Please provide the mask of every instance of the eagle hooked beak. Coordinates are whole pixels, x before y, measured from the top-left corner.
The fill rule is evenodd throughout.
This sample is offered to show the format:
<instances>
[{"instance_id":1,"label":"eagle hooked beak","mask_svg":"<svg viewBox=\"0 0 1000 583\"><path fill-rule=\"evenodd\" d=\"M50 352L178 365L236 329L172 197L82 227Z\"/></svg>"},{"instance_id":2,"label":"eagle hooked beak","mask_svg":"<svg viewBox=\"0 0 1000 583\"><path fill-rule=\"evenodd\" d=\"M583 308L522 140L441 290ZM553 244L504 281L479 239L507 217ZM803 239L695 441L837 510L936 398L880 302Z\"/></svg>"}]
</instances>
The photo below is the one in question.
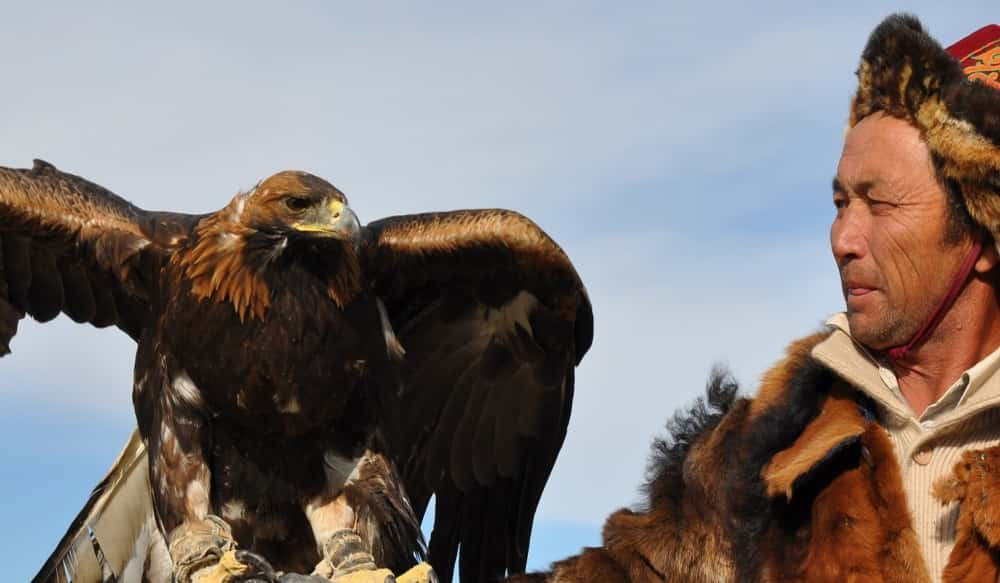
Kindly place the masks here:
<instances>
[{"instance_id":1,"label":"eagle hooked beak","mask_svg":"<svg viewBox=\"0 0 1000 583\"><path fill-rule=\"evenodd\" d=\"M330 237L349 242L357 249L360 242L360 223L355 213L343 202L333 199L328 205L316 208L306 216L305 220L296 223L292 226L298 231L326 237Z\"/></svg>"}]
</instances>

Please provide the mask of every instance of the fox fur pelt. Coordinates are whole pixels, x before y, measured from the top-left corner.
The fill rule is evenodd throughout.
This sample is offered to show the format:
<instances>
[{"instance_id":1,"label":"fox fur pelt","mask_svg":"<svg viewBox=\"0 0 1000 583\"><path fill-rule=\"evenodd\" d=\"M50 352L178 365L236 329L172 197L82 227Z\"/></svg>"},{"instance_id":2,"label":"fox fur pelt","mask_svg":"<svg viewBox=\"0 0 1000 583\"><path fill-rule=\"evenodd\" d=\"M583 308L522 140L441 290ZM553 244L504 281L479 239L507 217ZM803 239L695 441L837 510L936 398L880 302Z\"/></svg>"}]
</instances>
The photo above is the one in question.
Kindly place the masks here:
<instances>
[{"instance_id":1,"label":"fox fur pelt","mask_svg":"<svg viewBox=\"0 0 1000 583\"><path fill-rule=\"evenodd\" d=\"M811 348L826 336L823 332L792 344L785 359L768 372L754 398L740 398L735 383L720 372L712 375L705 397L667 424L669 436L655 443L642 507L614 512L604 524L602 545L553 564L549 572L514 577L508 581L520 583L605 583L766 581L771 582L874 582L923 583L931 581L910 522L899 467L891 444L871 402L810 356ZM994 581L1000 573L997 556L1000 538L1000 448L967 454L950 479L935 492L941 500L961 502L956 545L944 574L944 582Z\"/></svg>"}]
</instances>

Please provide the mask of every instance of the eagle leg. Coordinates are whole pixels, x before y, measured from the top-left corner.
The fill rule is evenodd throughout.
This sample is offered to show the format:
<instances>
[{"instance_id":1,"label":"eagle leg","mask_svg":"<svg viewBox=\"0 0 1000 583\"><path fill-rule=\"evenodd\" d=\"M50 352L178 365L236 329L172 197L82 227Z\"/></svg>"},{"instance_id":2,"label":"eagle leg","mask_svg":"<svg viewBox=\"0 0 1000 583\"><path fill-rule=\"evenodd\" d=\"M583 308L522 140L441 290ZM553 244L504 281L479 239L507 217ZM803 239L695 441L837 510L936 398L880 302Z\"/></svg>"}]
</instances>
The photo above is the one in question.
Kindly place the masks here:
<instances>
[{"instance_id":1,"label":"eagle leg","mask_svg":"<svg viewBox=\"0 0 1000 583\"><path fill-rule=\"evenodd\" d=\"M365 571L374 571L378 568L368 546L355 531L356 516L345 495L342 491L335 494L326 493L312 499L305 505L305 512L319 547L322 558L314 570L313 574L325 577L333 582L350 573Z\"/></svg>"},{"instance_id":2,"label":"eagle leg","mask_svg":"<svg viewBox=\"0 0 1000 583\"><path fill-rule=\"evenodd\" d=\"M322 557L312 573L335 583L390 583L394 581L393 573L387 569L379 569L372 554L370 544L357 533L357 516L345 489L350 485L357 469L371 453L367 452L362 457L350 460L329 453L325 461L327 468L327 484L324 492L307 501L304 508Z\"/></svg>"},{"instance_id":3,"label":"eagle leg","mask_svg":"<svg viewBox=\"0 0 1000 583\"><path fill-rule=\"evenodd\" d=\"M380 583L397 581L389 567L400 571L412 564L413 557L423 557L422 540L417 519L408 500L400 487L401 481L387 457L366 449L360 457L348 459L329 452L325 457L327 484L323 493L307 501L304 510L310 524L322 558L313 573L336 583ZM409 583L431 583L437 580L429 565L422 563L400 577ZM385 530L402 532L406 541L385 536Z\"/></svg>"},{"instance_id":4,"label":"eagle leg","mask_svg":"<svg viewBox=\"0 0 1000 583\"><path fill-rule=\"evenodd\" d=\"M275 583L279 578L267 560L249 551L238 550L230 525L220 517L210 513L211 472L203 453L211 450L210 432L201 415L180 406L162 408L157 417L157 431L149 435L150 482L153 487L153 502L160 528L166 535L169 553L174 566L175 583Z\"/></svg>"}]
</instances>

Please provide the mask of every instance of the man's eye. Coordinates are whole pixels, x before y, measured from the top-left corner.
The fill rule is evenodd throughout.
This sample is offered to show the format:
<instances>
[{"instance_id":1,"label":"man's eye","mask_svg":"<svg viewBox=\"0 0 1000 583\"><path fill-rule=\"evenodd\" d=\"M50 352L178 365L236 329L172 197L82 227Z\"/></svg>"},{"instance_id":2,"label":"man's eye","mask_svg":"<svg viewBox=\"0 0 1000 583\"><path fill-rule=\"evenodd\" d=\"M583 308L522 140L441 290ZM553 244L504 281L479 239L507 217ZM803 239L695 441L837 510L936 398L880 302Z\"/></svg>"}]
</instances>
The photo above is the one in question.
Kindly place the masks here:
<instances>
[{"instance_id":1,"label":"man's eye","mask_svg":"<svg viewBox=\"0 0 1000 583\"><path fill-rule=\"evenodd\" d=\"M895 208L897 205L893 203L887 201L877 200L869 200L869 206L873 212L877 213L888 212Z\"/></svg>"},{"instance_id":2,"label":"man's eye","mask_svg":"<svg viewBox=\"0 0 1000 583\"><path fill-rule=\"evenodd\" d=\"M833 200L833 202L836 209L842 209L846 207L848 202L847 199L843 198L838 198Z\"/></svg>"},{"instance_id":3,"label":"man's eye","mask_svg":"<svg viewBox=\"0 0 1000 583\"><path fill-rule=\"evenodd\" d=\"M284 199L284 203L287 208L293 211L298 212L304 210L310 206L311 206L310 201L304 198L298 197L288 197Z\"/></svg>"}]
</instances>

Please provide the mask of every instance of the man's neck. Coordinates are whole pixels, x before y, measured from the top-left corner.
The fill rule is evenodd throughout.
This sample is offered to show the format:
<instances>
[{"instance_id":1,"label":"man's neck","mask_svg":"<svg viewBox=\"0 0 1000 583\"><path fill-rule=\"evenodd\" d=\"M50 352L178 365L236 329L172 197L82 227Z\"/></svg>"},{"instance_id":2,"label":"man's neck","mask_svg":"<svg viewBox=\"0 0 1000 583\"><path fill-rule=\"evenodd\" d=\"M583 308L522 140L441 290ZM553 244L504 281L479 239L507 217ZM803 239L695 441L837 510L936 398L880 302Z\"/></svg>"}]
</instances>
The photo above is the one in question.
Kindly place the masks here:
<instances>
[{"instance_id":1,"label":"man's neck","mask_svg":"<svg viewBox=\"0 0 1000 583\"><path fill-rule=\"evenodd\" d=\"M978 278L973 278L929 338L903 360L893 364L902 394L917 417L921 416L928 406L936 402L965 371L1000 347L1000 309L993 286Z\"/></svg>"}]
</instances>

